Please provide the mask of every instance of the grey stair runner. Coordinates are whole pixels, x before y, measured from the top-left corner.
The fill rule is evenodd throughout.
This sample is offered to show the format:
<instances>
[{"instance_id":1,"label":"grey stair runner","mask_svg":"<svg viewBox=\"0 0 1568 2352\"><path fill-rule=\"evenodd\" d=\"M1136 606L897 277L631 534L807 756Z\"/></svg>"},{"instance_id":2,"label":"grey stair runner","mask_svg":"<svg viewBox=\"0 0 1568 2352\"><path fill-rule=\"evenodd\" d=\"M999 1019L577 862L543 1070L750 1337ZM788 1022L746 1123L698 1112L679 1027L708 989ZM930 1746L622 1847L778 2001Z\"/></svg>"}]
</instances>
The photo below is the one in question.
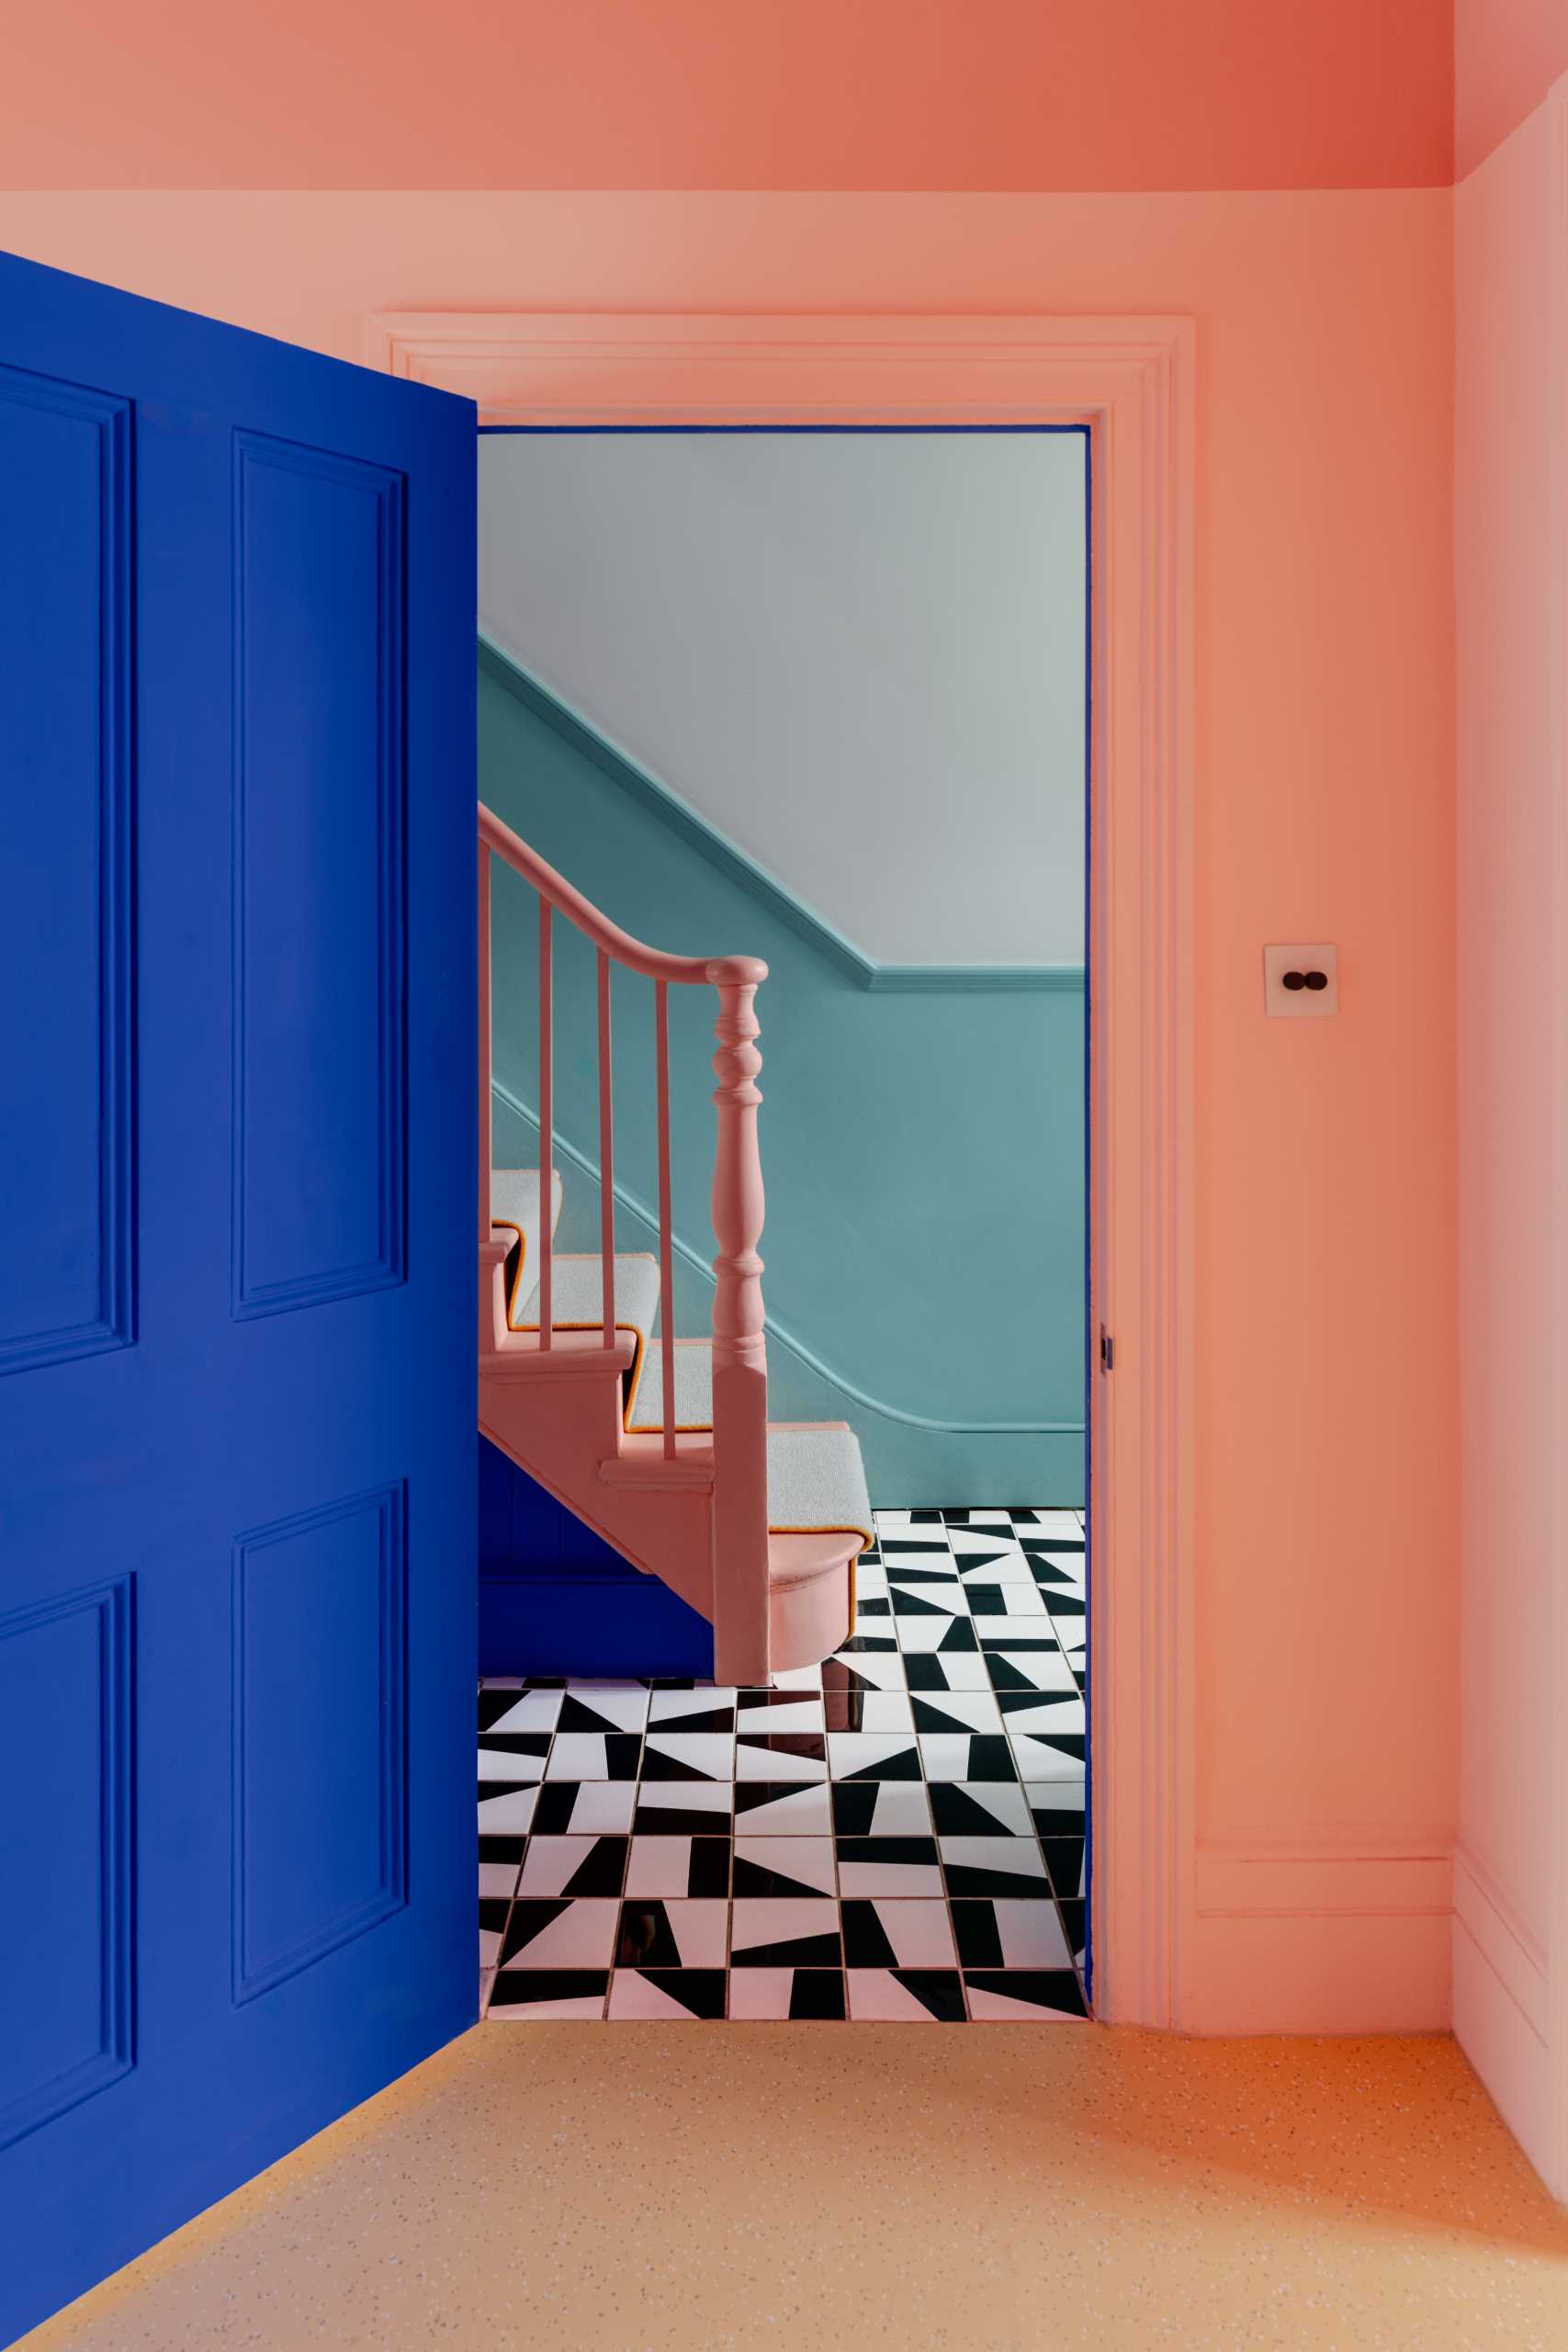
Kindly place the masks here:
<instances>
[{"instance_id":1,"label":"grey stair runner","mask_svg":"<svg viewBox=\"0 0 1568 2352\"><path fill-rule=\"evenodd\" d=\"M509 1297L514 1296L513 1318L520 1319L523 1304L532 1297L537 1280L542 1238L537 1169L495 1169L491 1178L491 1227L510 1246L506 1284ZM552 1172L552 1235L558 1221L562 1197L562 1181L558 1169Z\"/></svg>"},{"instance_id":2,"label":"grey stair runner","mask_svg":"<svg viewBox=\"0 0 1568 2352\"><path fill-rule=\"evenodd\" d=\"M773 1531L860 1530L867 1545L875 1540L859 1443L852 1430L844 1425L801 1429L769 1425L767 1443L769 1523Z\"/></svg>"},{"instance_id":3,"label":"grey stair runner","mask_svg":"<svg viewBox=\"0 0 1568 2352\"><path fill-rule=\"evenodd\" d=\"M604 1306L601 1258L597 1255L556 1255L553 1260L551 1313L553 1329L602 1326ZM617 1329L636 1330L645 1345L652 1330L659 1299L660 1278L657 1261L650 1256L641 1254L615 1257L615 1318ZM536 1286L525 1304L513 1309L510 1326L514 1329L536 1329L539 1318L539 1299Z\"/></svg>"},{"instance_id":4,"label":"grey stair runner","mask_svg":"<svg viewBox=\"0 0 1568 2352\"><path fill-rule=\"evenodd\" d=\"M695 1430L712 1429L712 1348L709 1340L677 1341L674 1351L675 1388L675 1425L678 1430ZM662 1349L655 1342L647 1352L627 1425L634 1432L659 1431L662 1427L663 1383Z\"/></svg>"}]
</instances>

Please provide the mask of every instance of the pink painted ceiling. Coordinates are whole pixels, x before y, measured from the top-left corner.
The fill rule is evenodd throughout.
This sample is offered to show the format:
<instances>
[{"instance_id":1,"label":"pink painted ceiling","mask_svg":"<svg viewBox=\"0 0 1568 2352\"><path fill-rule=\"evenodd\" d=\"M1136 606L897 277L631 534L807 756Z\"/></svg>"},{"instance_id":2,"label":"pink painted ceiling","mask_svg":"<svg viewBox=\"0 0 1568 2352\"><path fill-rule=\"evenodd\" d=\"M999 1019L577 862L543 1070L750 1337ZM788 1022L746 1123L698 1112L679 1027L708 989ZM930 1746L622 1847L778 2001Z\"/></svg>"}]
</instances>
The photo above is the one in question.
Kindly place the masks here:
<instances>
[{"instance_id":1,"label":"pink painted ceiling","mask_svg":"<svg viewBox=\"0 0 1568 2352\"><path fill-rule=\"evenodd\" d=\"M1415 186L1447 182L1452 157L1452 0L39 0L8 11L0 87L0 171L7 187L1090 190Z\"/></svg>"}]
</instances>

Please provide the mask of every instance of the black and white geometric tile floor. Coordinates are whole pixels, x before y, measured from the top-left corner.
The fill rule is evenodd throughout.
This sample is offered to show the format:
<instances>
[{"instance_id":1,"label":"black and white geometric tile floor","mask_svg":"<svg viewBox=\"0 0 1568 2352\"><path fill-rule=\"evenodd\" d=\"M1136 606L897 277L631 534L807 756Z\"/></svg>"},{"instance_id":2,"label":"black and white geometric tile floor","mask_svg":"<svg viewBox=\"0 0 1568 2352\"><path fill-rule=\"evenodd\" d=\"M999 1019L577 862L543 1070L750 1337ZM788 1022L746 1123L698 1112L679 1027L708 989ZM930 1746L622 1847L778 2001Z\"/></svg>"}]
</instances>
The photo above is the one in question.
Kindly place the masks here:
<instances>
[{"instance_id":1,"label":"black and white geometric tile floor","mask_svg":"<svg viewBox=\"0 0 1568 2352\"><path fill-rule=\"evenodd\" d=\"M857 1619L845 1647L820 1667L780 1674L765 1690L674 1681L485 1680L478 1694L481 2009L491 2018L829 2018L942 2021L1084 2017L1085 1538L1077 1511L1030 1509L877 1512L878 1543L857 1567Z\"/></svg>"}]
</instances>

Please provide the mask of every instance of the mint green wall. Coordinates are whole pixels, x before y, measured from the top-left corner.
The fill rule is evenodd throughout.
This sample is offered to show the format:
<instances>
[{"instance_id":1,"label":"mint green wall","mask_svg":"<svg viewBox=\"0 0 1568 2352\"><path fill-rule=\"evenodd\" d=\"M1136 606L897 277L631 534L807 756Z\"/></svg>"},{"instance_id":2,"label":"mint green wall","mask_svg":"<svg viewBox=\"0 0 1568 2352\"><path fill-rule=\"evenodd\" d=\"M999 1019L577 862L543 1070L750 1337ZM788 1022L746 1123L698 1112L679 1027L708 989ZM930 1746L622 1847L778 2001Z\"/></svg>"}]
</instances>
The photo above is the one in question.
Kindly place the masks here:
<instances>
[{"instance_id":1,"label":"mint green wall","mask_svg":"<svg viewBox=\"0 0 1568 2352\"><path fill-rule=\"evenodd\" d=\"M758 994L771 1408L774 1419L848 1419L861 1436L874 1504L1081 1503L1084 1356L1084 1005L1080 974L1033 974L1032 985L988 986L983 975L883 972L868 986L765 881L704 837L565 714L487 652L479 679L479 797L615 920L651 944L681 954L745 952L765 957L771 976ZM678 1328L687 1336L706 1330L711 1299L712 991L671 990L672 1147ZM566 1192L561 1246L594 1250L598 1237L594 958L584 939L558 919L556 929L556 1119ZM537 1151L536 912L532 892L494 861L496 1163L534 1164ZM618 1248L655 1248L643 1211L655 1200L652 986L621 973L614 982Z\"/></svg>"}]
</instances>

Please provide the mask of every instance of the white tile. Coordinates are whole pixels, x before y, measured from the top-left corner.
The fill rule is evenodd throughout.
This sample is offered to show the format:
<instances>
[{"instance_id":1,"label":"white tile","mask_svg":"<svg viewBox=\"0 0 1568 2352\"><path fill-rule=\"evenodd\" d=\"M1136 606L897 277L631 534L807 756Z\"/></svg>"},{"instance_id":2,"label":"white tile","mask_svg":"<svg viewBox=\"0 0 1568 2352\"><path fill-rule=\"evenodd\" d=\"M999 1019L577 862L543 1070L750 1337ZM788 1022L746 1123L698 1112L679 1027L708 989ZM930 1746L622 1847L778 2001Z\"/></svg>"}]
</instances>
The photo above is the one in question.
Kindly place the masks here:
<instances>
[{"instance_id":1,"label":"white tile","mask_svg":"<svg viewBox=\"0 0 1568 2352\"><path fill-rule=\"evenodd\" d=\"M515 1890L519 1870L519 1861L490 1862L480 1860L479 1867L479 1894L480 1898L509 1899Z\"/></svg>"},{"instance_id":2,"label":"white tile","mask_svg":"<svg viewBox=\"0 0 1568 2352\"><path fill-rule=\"evenodd\" d=\"M728 1733L649 1732L645 1744L643 1775L645 1781L662 1780L652 1758L670 1761L682 1769L677 1779L683 1779L685 1771L696 1772L710 1781L727 1781L733 1777L734 1740Z\"/></svg>"},{"instance_id":3,"label":"white tile","mask_svg":"<svg viewBox=\"0 0 1568 2352\"><path fill-rule=\"evenodd\" d=\"M846 1839L840 1848L838 1869L840 1892L843 1898L908 1897L942 1898L945 1889L938 1863L881 1861L860 1859L859 1849L867 1840Z\"/></svg>"},{"instance_id":4,"label":"white tile","mask_svg":"<svg viewBox=\"0 0 1568 2352\"><path fill-rule=\"evenodd\" d=\"M631 1842L625 1892L627 1899L686 1895L690 1883L692 1837L685 1836L637 1835Z\"/></svg>"},{"instance_id":5,"label":"white tile","mask_svg":"<svg viewBox=\"0 0 1568 2352\"><path fill-rule=\"evenodd\" d=\"M993 2021L1028 2021L1046 2025L1084 2026L1088 2020L1074 2012L1022 1998L1010 1996L990 1987L969 1984L966 1988L970 2016L976 2022Z\"/></svg>"},{"instance_id":6,"label":"white tile","mask_svg":"<svg viewBox=\"0 0 1568 2352\"><path fill-rule=\"evenodd\" d=\"M752 1807L738 1804L735 1817L737 1832L766 1836L827 1835L830 1829L829 1793L826 1785L810 1785L788 1789Z\"/></svg>"},{"instance_id":7,"label":"white tile","mask_svg":"<svg viewBox=\"0 0 1568 2352\"><path fill-rule=\"evenodd\" d=\"M956 1953L946 1900L876 1900L874 1905L876 1918L893 1951L898 1967L956 1967Z\"/></svg>"},{"instance_id":8,"label":"white tile","mask_svg":"<svg viewBox=\"0 0 1568 2352\"><path fill-rule=\"evenodd\" d=\"M903 1616L897 1621L900 1648L912 1655L929 1655L942 1651L943 1642L949 1639L955 1621L969 1626L973 1622L965 1616L960 1619L945 1616L922 1615ZM964 1647L970 1647L966 1637Z\"/></svg>"},{"instance_id":9,"label":"white tile","mask_svg":"<svg viewBox=\"0 0 1568 2352\"><path fill-rule=\"evenodd\" d=\"M996 1918L1005 1967L1070 1969L1072 1957L1054 1903L994 1897L990 1906Z\"/></svg>"},{"instance_id":10,"label":"white tile","mask_svg":"<svg viewBox=\"0 0 1568 2352\"><path fill-rule=\"evenodd\" d=\"M613 1770L607 1736L599 1733L557 1733L553 1741L547 1767L547 1779L586 1781L636 1777L622 1770Z\"/></svg>"},{"instance_id":11,"label":"white tile","mask_svg":"<svg viewBox=\"0 0 1568 2352\"><path fill-rule=\"evenodd\" d=\"M672 1964L684 1968L721 1968L726 1964L729 1909L728 1899L675 1898L651 1905L627 1902L623 1908L616 1958L619 1968L660 1967ZM654 1957L648 1947L627 1951L628 1938L636 1938L644 1913L652 1913L651 1924L657 1933L660 1912L668 1927L680 1959L674 1963Z\"/></svg>"},{"instance_id":12,"label":"white tile","mask_svg":"<svg viewBox=\"0 0 1568 2352\"><path fill-rule=\"evenodd\" d=\"M1033 1837L943 1836L938 1839L942 1860L950 1865L1033 1882L1045 1880L1043 1860ZM1042 1903L1040 1907L1049 1909L1049 1903Z\"/></svg>"},{"instance_id":13,"label":"white tile","mask_svg":"<svg viewBox=\"0 0 1568 2352\"><path fill-rule=\"evenodd\" d=\"M1065 1817L1062 1835L1082 1834L1077 1825L1085 1813L1086 1781L1081 1762L1075 1770L1066 1770L1059 1778L1030 1781L1023 1790L1031 1812L1060 1812Z\"/></svg>"},{"instance_id":14,"label":"white tile","mask_svg":"<svg viewBox=\"0 0 1568 2352\"><path fill-rule=\"evenodd\" d=\"M818 1665L785 1670L775 1670L772 1677L772 1687L780 1690L806 1691L821 1689L821 1667Z\"/></svg>"},{"instance_id":15,"label":"white tile","mask_svg":"<svg viewBox=\"0 0 1568 2352\"><path fill-rule=\"evenodd\" d=\"M738 1694L733 1688L700 1687L692 1690L667 1690L651 1692L649 1701L649 1725L665 1727L673 1732L692 1719L735 1707Z\"/></svg>"},{"instance_id":16,"label":"white tile","mask_svg":"<svg viewBox=\"0 0 1568 2352\"><path fill-rule=\"evenodd\" d=\"M732 1972L728 1990L728 2014L731 2019L780 2020L788 2018L796 1972L792 1967L778 1968L745 1968Z\"/></svg>"},{"instance_id":17,"label":"white tile","mask_svg":"<svg viewBox=\"0 0 1568 2352\"><path fill-rule=\"evenodd\" d=\"M972 1802L995 1820L1001 1834L1026 1838L1032 1834L1032 1826L1026 1800L1016 1781L970 1782L943 1783Z\"/></svg>"},{"instance_id":18,"label":"white tile","mask_svg":"<svg viewBox=\"0 0 1568 2352\"><path fill-rule=\"evenodd\" d=\"M828 1764L825 1758L798 1755L788 1749L758 1747L743 1736L738 1742L735 1758L735 1776L738 1782L821 1783L828 1780Z\"/></svg>"},{"instance_id":19,"label":"white tile","mask_svg":"<svg viewBox=\"0 0 1568 2352\"><path fill-rule=\"evenodd\" d=\"M616 1968L612 1978L606 2015L611 2021L672 2021L699 2022L697 2016L660 1982L660 1972L646 1975L633 1969ZM667 1976L678 1972L662 1972Z\"/></svg>"},{"instance_id":20,"label":"white tile","mask_svg":"<svg viewBox=\"0 0 1568 2352\"><path fill-rule=\"evenodd\" d=\"M570 1834L624 1834L630 1829L636 1797L636 1784L630 1781L587 1782L581 1784L576 1792L569 1824Z\"/></svg>"},{"instance_id":21,"label":"white tile","mask_svg":"<svg viewBox=\"0 0 1568 2352\"><path fill-rule=\"evenodd\" d=\"M955 1651L942 1654L937 1661L947 1690L988 1690L992 1688L986 1657L977 1651ZM942 1690L911 1690L911 1696L942 1697Z\"/></svg>"},{"instance_id":22,"label":"white tile","mask_svg":"<svg viewBox=\"0 0 1568 2352\"><path fill-rule=\"evenodd\" d=\"M522 1895L533 1898L549 1898L562 1896L574 1875L591 1860L598 1841L589 1835L535 1836L530 1838L517 1891Z\"/></svg>"},{"instance_id":23,"label":"white tile","mask_svg":"<svg viewBox=\"0 0 1568 2352\"><path fill-rule=\"evenodd\" d=\"M908 1760L916 1753L913 1736L903 1731L885 1734L855 1733L829 1733L828 1743L832 1775L836 1780L854 1777L908 1779L919 1777L908 1769Z\"/></svg>"},{"instance_id":24,"label":"white tile","mask_svg":"<svg viewBox=\"0 0 1568 2352\"><path fill-rule=\"evenodd\" d=\"M940 1582L907 1581L900 1577L897 1566L889 1567L890 1594L895 1603L895 1617L919 1617L931 1612L961 1617L969 1613L969 1600L964 1586L956 1579ZM897 1606L900 1596L921 1604L917 1608L900 1611Z\"/></svg>"},{"instance_id":25,"label":"white tile","mask_svg":"<svg viewBox=\"0 0 1568 2352\"><path fill-rule=\"evenodd\" d=\"M478 1828L480 1835L525 1833L529 1828L537 1802L538 1789L531 1786L513 1791L506 1794L482 1799L478 1803Z\"/></svg>"},{"instance_id":26,"label":"white tile","mask_svg":"<svg viewBox=\"0 0 1568 2352\"><path fill-rule=\"evenodd\" d=\"M604 2014L604 1996L601 1993L489 2006L486 2012L487 2022L501 2024L536 2020L601 2020ZM517 1981L514 1977L509 1989L516 1989Z\"/></svg>"},{"instance_id":27,"label":"white tile","mask_svg":"<svg viewBox=\"0 0 1568 2352\"><path fill-rule=\"evenodd\" d=\"M931 1825L927 1790L924 1781L885 1781L856 1784L855 1804L863 1802L862 1790L874 1790L874 1804L868 1830L843 1830L840 1834L885 1836L930 1835Z\"/></svg>"},{"instance_id":28,"label":"white tile","mask_svg":"<svg viewBox=\"0 0 1568 2352\"><path fill-rule=\"evenodd\" d=\"M770 1703L766 1694L742 1694L736 1725L739 1733L820 1733L824 1728L823 1701L819 1690L793 1697L784 1704Z\"/></svg>"},{"instance_id":29,"label":"white tile","mask_svg":"<svg viewBox=\"0 0 1568 2352\"><path fill-rule=\"evenodd\" d=\"M712 1817L714 1834L728 1834L734 1804L734 1783L728 1781L718 1782L674 1781L643 1782L637 1795L637 1811L645 1817L642 1835L652 1826L657 1835L657 1818L660 1814L684 1813Z\"/></svg>"},{"instance_id":30,"label":"white tile","mask_svg":"<svg viewBox=\"0 0 1568 2352\"><path fill-rule=\"evenodd\" d=\"M1000 1733L1003 1727L1001 1714L995 1694L989 1691L977 1690L969 1691L917 1693L917 1700L942 1715L942 1726L920 1724L923 1731L947 1730L993 1734Z\"/></svg>"},{"instance_id":31,"label":"white tile","mask_svg":"<svg viewBox=\"0 0 1568 2352\"><path fill-rule=\"evenodd\" d=\"M479 1782L497 1781L510 1784L537 1782L545 1775L546 1755L515 1754L498 1748L489 1748L481 1743L478 1750L478 1779Z\"/></svg>"},{"instance_id":32,"label":"white tile","mask_svg":"<svg viewBox=\"0 0 1568 2352\"><path fill-rule=\"evenodd\" d=\"M795 1943L809 1939L840 1938L840 1915L836 1902L806 1898L778 1897L737 1900L732 1906L731 1940L731 1965L743 1962L746 1952L771 1946Z\"/></svg>"},{"instance_id":33,"label":"white tile","mask_svg":"<svg viewBox=\"0 0 1568 2352\"><path fill-rule=\"evenodd\" d=\"M851 2019L937 2023L931 2010L888 1970L851 1970L847 1972L848 2004Z\"/></svg>"},{"instance_id":34,"label":"white tile","mask_svg":"<svg viewBox=\"0 0 1568 2352\"><path fill-rule=\"evenodd\" d=\"M852 1699L854 1717L852 1726L837 1721L835 1730L853 1729L871 1735L902 1734L912 1737L914 1725L910 1695L900 1690L837 1694L829 1711L830 1715L842 1699Z\"/></svg>"},{"instance_id":35,"label":"white tile","mask_svg":"<svg viewBox=\"0 0 1568 2352\"><path fill-rule=\"evenodd\" d=\"M784 1875L801 1884L804 1889L829 1898L837 1893L833 1841L829 1838L795 1837L785 1842L776 1837L765 1835L748 1836L737 1833L734 1848L734 1861Z\"/></svg>"},{"instance_id":36,"label":"white tile","mask_svg":"<svg viewBox=\"0 0 1568 2352\"><path fill-rule=\"evenodd\" d=\"M551 1918L543 1918L548 1905L536 1906L522 1899L514 1902L507 1932L509 1941L534 1926L536 1917L542 1924L502 1962L502 1973L543 1968L581 1969L608 1966L611 1961L620 1905L615 1898L580 1898L570 1902Z\"/></svg>"},{"instance_id":37,"label":"white tile","mask_svg":"<svg viewBox=\"0 0 1568 2352\"><path fill-rule=\"evenodd\" d=\"M535 1731L552 1732L565 1694L559 1688L522 1692L515 1704L487 1729L491 1733L509 1733ZM486 1735L480 1734L481 1744Z\"/></svg>"}]
</instances>

